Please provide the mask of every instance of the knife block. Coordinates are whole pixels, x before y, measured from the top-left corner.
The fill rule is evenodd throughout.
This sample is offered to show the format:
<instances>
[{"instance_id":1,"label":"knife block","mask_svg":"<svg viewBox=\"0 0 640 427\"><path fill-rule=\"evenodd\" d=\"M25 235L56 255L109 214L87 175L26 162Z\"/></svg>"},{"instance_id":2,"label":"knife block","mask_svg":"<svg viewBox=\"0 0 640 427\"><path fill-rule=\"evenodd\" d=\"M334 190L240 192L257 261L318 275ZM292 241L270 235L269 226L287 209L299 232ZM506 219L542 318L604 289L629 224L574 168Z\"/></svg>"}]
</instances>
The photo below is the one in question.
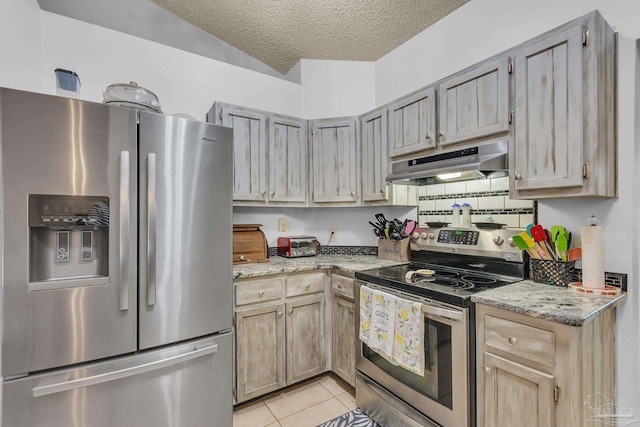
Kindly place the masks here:
<instances>
[{"instance_id":1,"label":"knife block","mask_svg":"<svg viewBox=\"0 0 640 427\"><path fill-rule=\"evenodd\" d=\"M233 224L233 264L258 263L269 262L268 255L268 249L265 235L260 228L262 224Z\"/></svg>"}]
</instances>

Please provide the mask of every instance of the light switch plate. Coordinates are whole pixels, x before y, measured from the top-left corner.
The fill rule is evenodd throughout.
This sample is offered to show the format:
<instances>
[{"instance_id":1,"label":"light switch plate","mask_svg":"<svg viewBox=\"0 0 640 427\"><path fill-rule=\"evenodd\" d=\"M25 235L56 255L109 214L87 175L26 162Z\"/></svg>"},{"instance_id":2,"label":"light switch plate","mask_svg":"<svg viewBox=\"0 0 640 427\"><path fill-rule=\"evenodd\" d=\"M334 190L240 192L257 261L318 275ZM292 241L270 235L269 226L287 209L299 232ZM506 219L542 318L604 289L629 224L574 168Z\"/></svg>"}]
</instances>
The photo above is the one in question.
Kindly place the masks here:
<instances>
[{"instance_id":1,"label":"light switch plate","mask_svg":"<svg viewBox=\"0 0 640 427\"><path fill-rule=\"evenodd\" d=\"M278 231L281 232L286 232L287 230L287 225L286 218L278 218Z\"/></svg>"}]
</instances>

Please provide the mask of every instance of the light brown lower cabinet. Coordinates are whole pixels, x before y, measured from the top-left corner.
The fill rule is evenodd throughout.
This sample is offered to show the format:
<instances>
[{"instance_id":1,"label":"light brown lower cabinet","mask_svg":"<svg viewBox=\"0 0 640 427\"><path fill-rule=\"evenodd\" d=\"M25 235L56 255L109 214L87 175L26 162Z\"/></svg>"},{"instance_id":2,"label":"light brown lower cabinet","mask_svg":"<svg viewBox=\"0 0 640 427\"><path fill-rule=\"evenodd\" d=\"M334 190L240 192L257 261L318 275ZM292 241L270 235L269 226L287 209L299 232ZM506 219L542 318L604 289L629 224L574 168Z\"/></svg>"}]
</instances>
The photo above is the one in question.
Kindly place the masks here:
<instances>
[{"instance_id":1,"label":"light brown lower cabinet","mask_svg":"<svg viewBox=\"0 0 640 427\"><path fill-rule=\"evenodd\" d=\"M601 426L603 421L589 418L593 416L587 403L592 396L614 399L614 353L613 331L615 310L608 310L581 326L572 326L535 318L479 304L476 313L477 412L478 426L495 427L519 426L524 427L544 427Z\"/></svg>"},{"instance_id":2,"label":"light brown lower cabinet","mask_svg":"<svg viewBox=\"0 0 640 427\"><path fill-rule=\"evenodd\" d=\"M262 307L236 310L236 398L238 402L244 401L284 387L284 354L283 350L284 338L283 305L279 303Z\"/></svg>"},{"instance_id":3,"label":"light brown lower cabinet","mask_svg":"<svg viewBox=\"0 0 640 427\"><path fill-rule=\"evenodd\" d=\"M324 326L325 322L324 293L312 296L298 299L286 303L287 314L286 319L286 336L287 384L291 384L308 378L326 371Z\"/></svg>"},{"instance_id":4,"label":"light brown lower cabinet","mask_svg":"<svg viewBox=\"0 0 640 427\"><path fill-rule=\"evenodd\" d=\"M327 273L318 271L311 273L274 276L266 276L259 279L239 280L235 282L235 344L236 348L235 371L235 402L239 403L260 396L327 371L325 332L325 297Z\"/></svg>"},{"instance_id":5,"label":"light brown lower cabinet","mask_svg":"<svg viewBox=\"0 0 640 427\"><path fill-rule=\"evenodd\" d=\"M346 298L333 294L333 312L332 327L333 331L332 342L332 371L351 385L355 387L355 352L356 348L355 335L355 317L354 302Z\"/></svg>"}]
</instances>

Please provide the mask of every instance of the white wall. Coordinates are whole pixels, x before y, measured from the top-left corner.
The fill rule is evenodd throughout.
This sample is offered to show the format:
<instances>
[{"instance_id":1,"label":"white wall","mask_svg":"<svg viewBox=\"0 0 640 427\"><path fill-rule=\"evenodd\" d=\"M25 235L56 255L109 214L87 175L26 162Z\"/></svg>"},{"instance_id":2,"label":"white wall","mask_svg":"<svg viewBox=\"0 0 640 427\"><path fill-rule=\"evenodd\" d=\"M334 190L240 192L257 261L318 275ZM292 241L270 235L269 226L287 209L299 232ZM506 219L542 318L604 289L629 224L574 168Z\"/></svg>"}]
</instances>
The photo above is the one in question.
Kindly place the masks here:
<instances>
[{"instance_id":1,"label":"white wall","mask_svg":"<svg viewBox=\"0 0 640 427\"><path fill-rule=\"evenodd\" d=\"M638 265L640 260L639 223L637 219L640 214L638 190L640 184L638 123L640 119L638 65L635 39L640 38L640 2L633 0L543 0L532 3L525 0L473 0L376 62L375 67L376 104L381 105L446 76L591 11L597 8L607 21L619 34L618 93L619 197L615 199L556 200L539 202L539 221L546 225L562 224L577 234L589 215L595 214L600 217L605 233L605 270L629 274L629 288L628 299L618 310L616 329L616 401L626 407L635 409L636 417L640 412L640 302L638 284Z\"/></svg>"},{"instance_id":2,"label":"white wall","mask_svg":"<svg viewBox=\"0 0 640 427\"><path fill-rule=\"evenodd\" d=\"M303 112L303 118L311 119L359 115L370 110L375 107L374 74L374 62L368 62L310 60L304 58L301 62L301 77Z\"/></svg>"},{"instance_id":3,"label":"white wall","mask_svg":"<svg viewBox=\"0 0 640 427\"><path fill-rule=\"evenodd\" d=\"M36 0L0 0L0 86L31 91L40 92L42 88L41 47L41 34L40 11Z\"/></svg>"},{"instance_id":4,"label":"white wall","mask_svg":"<svg viewBox=\"0 0 640 427\"><path fill-rule=\"evenodd\" d=\"M386 207L301 208L283 208L271 207L267 208L253 207L234 207L233 218L235 224L248 223L258 223L264 226L260 228L264 231L269 247L276 246L278 236L309 235L317 237L321 245L327 245L329 236L328 228L337 228L337 240L332 241L331 245L346 246L377 246L377 238L372 235L368 221L375 222L374 213L382 212L387 219L397 218L402 220L407 219L417 220L417 208L404 206L384 206ZM278 232L278 218L287 218L287 232Z\"/></svg>"},{"instance_id":5,"label":"white wall","mask_svg":"<svg viewBox=\"0 0 640 427\"><path fill-rule=\"evenodd\" d=\"M72 70L78 73L82 82L81 95L83 99L101 102L103 89L111 83L134 81L154 92L159 97L164 113L185 113L202 120L214 101L219 100L281 113L299 116L301 112L301 97L300 86L290 82L132 36L47 12L42 12L42 38L44 91L52 93L56 90L53 70L58 67Z\"/></svg>"}]
</instances>

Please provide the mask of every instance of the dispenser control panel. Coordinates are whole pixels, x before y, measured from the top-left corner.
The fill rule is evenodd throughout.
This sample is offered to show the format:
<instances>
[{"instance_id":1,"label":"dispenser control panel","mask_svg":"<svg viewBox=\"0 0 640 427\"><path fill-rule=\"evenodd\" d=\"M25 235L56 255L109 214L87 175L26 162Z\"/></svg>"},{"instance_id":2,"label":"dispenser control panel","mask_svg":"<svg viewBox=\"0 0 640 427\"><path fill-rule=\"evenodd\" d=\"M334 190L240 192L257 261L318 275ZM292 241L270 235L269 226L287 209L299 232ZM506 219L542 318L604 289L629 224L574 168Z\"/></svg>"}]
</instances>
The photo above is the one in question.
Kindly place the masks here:
<instances>
[{"instance_id":1,"label":"dispenser control panel","mask_svg":"<svg viewBox=\"0 0 640 427\"><path fill-rule=\"evenodd\" d=\"M52 195L32 195L29 195L29 227L67 227L91 225L96 226L109 226L109 198L98 196L74 196Z\"/></svg>"}]
</instances>

